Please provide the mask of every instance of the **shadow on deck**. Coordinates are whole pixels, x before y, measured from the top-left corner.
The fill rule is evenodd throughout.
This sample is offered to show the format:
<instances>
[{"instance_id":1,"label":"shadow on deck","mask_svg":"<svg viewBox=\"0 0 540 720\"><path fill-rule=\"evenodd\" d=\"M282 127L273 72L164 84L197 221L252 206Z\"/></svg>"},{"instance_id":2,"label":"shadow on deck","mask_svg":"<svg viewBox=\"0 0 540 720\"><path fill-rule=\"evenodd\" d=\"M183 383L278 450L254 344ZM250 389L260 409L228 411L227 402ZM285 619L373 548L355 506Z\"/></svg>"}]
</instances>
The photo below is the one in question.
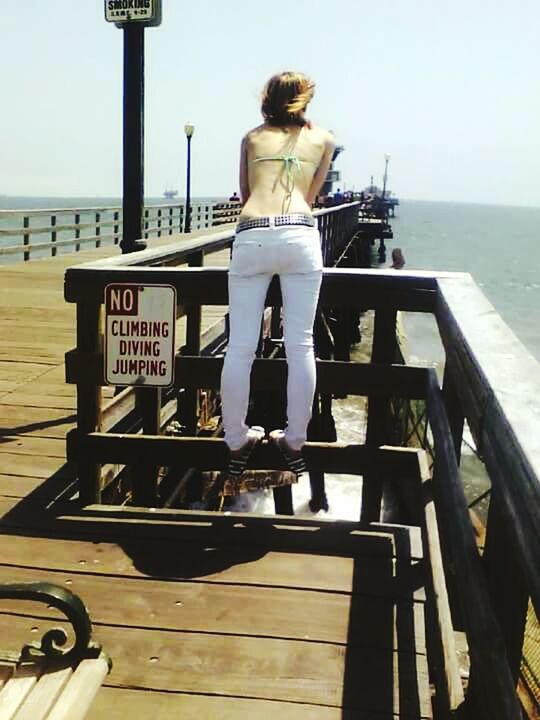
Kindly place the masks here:
<instances>
[{"instance_id":1,"label":"shadow on deck","mask_svg":"<svg viewBox=\"0 0 540 720\"><path fill-rule=\"evenodd\" d=\"M89 507L85 512L62 501L45 506L55 492L69 490L65 480L54 477L6 512L2 520L0 579L4 582L47 581L65 586L85 599L94 624L94 636L114 659L114 666L94 704L90 717L174 717L221 717L354 718L431 718L424 622L425 599L421 542L418 528L379 525L363 529L353 523L201 513L160 512L154 521L137 520L137 509L130 520L111 510L111 518ZM2 602L2 647L17 647L33 633L42 633L51 623L58 626L56 611L36 610L19 603Z\"/></svg>"}]
</instances>

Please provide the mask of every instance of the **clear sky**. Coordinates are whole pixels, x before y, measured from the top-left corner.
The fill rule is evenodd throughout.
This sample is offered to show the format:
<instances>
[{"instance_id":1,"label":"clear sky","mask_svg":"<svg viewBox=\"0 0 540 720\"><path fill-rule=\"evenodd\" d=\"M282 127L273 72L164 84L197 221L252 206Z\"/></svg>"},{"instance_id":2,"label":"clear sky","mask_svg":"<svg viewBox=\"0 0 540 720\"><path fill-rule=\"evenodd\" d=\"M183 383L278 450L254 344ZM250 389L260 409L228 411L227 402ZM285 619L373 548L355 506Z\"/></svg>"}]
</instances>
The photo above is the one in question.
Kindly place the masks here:
<instances>
[{"instance_id":1,"label":"clear sky","mask_svg":"<svg viewBox=\"0 0 540 720\"><path fill-rule=\"evenodd\" d=\"M182 126L188 119L196 125L192 145L192 192L194 196L228 195L237 188L238 145L244 132L260 122L259 95L264 82L274 72L297 68L312 76L318 87L308 115L317 123L334 130L338 141L347 148L337 161L346 188L363 189L373 174L380 185L385 153L390 153L389 186L403 198L481 202L540 206L540 42L540 3L536 0L351 0L342 3L318 0L204 0L163 0L163 25L146 30L145 195L158 197L167 186L185 190L186 142ZM12 195L121 196L122 31L104 21L104 0L0 0L0 58L2 65L0 120L0 193Z\"/></svg>"}]
</instances>

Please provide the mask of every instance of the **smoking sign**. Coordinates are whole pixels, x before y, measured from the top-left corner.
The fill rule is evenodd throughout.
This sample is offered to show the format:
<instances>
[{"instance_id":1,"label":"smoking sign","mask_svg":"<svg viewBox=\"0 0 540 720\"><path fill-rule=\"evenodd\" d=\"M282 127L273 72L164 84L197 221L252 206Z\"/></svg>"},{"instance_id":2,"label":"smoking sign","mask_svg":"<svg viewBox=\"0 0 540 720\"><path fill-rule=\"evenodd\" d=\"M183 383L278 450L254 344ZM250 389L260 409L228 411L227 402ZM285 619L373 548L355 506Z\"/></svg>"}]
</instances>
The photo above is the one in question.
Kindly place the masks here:
<instances>
[{"instance_id":1,"label":"smoking sign","mask_svg":"<svg viewBox=\"0 0 540 720\"><path fill-rule=\"evenodd\" d=\"M113 22L120 25L131 22L138 22L153 26L161 24L161 0L105 0L105 17L108 22Z\"/></svg>"},{"instance_id":2,"label":"smoking sign","mask_svg":"<svg viewBox=\"0 0 540 720\"><path fill-rule=\"evenodd\" d=\"M176 300L176 289L171 285L141 285L117 283L106 285L105 292L105 382L114 385L170 386L174 380Z\"/></svg>"}]
</instances>

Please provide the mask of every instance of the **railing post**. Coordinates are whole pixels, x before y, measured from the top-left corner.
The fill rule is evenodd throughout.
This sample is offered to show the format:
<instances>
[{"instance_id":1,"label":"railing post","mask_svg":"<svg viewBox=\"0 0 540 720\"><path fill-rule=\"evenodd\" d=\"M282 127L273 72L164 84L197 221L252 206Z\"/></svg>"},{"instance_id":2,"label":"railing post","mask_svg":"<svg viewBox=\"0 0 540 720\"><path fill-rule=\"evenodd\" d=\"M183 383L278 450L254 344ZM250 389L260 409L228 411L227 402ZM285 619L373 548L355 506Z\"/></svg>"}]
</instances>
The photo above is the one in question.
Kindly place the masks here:
<instances>
[{"instance_id":1,"label":"railing post","mask_svg":"<svg viewBox=\"0 0 540 720\"><path fill-rule=\"evenodd\" d=\"M461 451L464 423L464 417L457 392L454 373L447 358L445 365L442 389L441 393L445 407L453 442L455 457L459 468L461 458ZM463 627L463 621L454 574L449 573L446 580L451 611L454 627L459 628ZM451 564L451 553L445 532L441 532L441 548L446 567ZM445 520L442 516L439 520L442 529Z\"/></svg>"},{"instance_id":2,"label":"railing post","mask_svg":"<svg viewBox=\"0 0 540 720\"><path fill-rule=\"evenodd\" d=\"M119 211L115 211L113 214L113 222L115 223L113 226L113 242L115 245L118 244L119 240L119 226L118 222L119 218Z\"/></svg>"},{"instance_id":3,"label":"railing post","mask_svg":"<svg viewBox=\"0 0 540 720\"><path fill-rule=\"evenodd\" d=\"M28 247L30 240L30 233L24 233L23 238L23 245ZM23 228L28 230L29 226L29 216L23 216ZM30 250L24 250L24 261L30 260Z\"/></svg>"},{"instance_id":4,"label":"railing post","mask_svg":"<svg viewBox=\"0 0 540 720\"><path fill-rule=\"evenodd\" d=\"M520 567L512 548L512 540L507 530L497 489L494 488L491 496L488 517L485 546L482 561L484 568L491 602L499 623L505 643L508 661L511 673L516 685L519 676L529 597Z\"/></svg>"},{"instance_id":5,"label":"railing post","mask_svg":"<svg viewBox=\"0 0 540 720\"><path fill-rule=\"evenodd\" d=\"M77 351L83 353L99 353L101 344L101 303L93 301L77 301ZM98 430L101 422L101 386L91 382L77 383L77 426L79 435L89 434ZM89 461L84 458L78 458L78 477L80 501L84 504L100 503L101 499L101 463Z\"/></svg>"},{"instance_id":6,"label":"railing post","mask_svg":"<svg viewBox=\"0 0 540 720\"><path fill-rule=\"evenodd\" d=\"M101 246L101 242L100 235L101 235L100 220L101 214L98 212L96 212L95 217L95 222L96 244L96 248L99 248Z\"/></svg>"},{"instance_id":7,"label":"railing post","mask_svg":"<svg viewBox=\"0 0 540 720\"><path fill-rule=\"evenodd\" d=\"M442 392L453 440L456 457L458 465L460 464L462 439L463 435L464 421L464 415L460 405L457 389L455 382L454 375L447 360L445 367L443 381Z\"/></svg>"},{"instance_id":8,"label":"railing post","mask_svg":"<svg viewBox=\"0 0 540 720\"><path fill-rule=\"evenodd\" d=\"M80 236L80 228L76 226L75 233L75 241L79 240ZM80 225L80 215L79 213L75 213L75 225L78 226ZM81 245L80 243L76 242L75 243L75 250L76 252L80 251Z\"/></svg>"},{"instance_id":9,"label":"railing post","mask_svg":"<svg viewBox=\"0 0 540 720\"><path fill-rule=\"evenodd\" d=\"M51 243L55 243L57 238L57 234L55 230L53 229L51 231ZM51 248L51 254L54 258L57 254L57 247L53 244ZM56 216L54 215L52 216L51 217L51 224L52 228L56 227Z\"/></svg>"},{"instance_id":10,"label":"railing post","mask_svg":"<svg viewBox=\"0 0 540 720\"><path fill-rule=\"evenodd\" d=\"M396 340L396 325L397 313L395 309L381 308L375 311L375 315L371 363L378 363L391 364L395 358ZM390 397L368 397L368 413L366 439L366 444L372 448L376 448L388 442L388 422L390 410ZM368 474L363 477L361 518L361 522L377 522L380 517L383 488L383 479L379 474L375 475Z\"/></svg>"},{"instance_id":11,"label":"railing post","mask_svg":"<svg viewBox=\"0 0 540 720\"><path fill-rule=\"evenodd\" d=\"M183 352L187 355L199 355L200 351L200 341L201 329L202 309L200 305L190 305L186 309L186 343ZM195 436L197 431L198 409L198 389L184 389L182 397L181 408L179 408L179 415L180 421L186 428L188 435ZM193 267L201 267L204 263L204 251L197 251L190 255L188 259L188 266Z\"/></svg>"},{"instance_id":12,"label":"railing post","mask_svg":"<svg viewBox=\"0 0 540 720\"><path fill-rule=\"evenodd\" d=\"M133 481L132 492L133 504L137 506L150 507L155 505L157 501L157 492L158 488L157 481L158 466L154 463L141 461L131 468ZM145 387L137 387L136 392L136 401L142 415L142 430L144 435L160 435L161 429L161 388Z\"/></svg>"},{"instance_id":13,"label":"railing post","mask_svg":"<svg viewBox=\"0 0 540 720\"><path fill-rule=\"evenodd\" d=\"M145 208L144 213L144 239L148 239L149 235L148 231L149 225L149 210Z\"/></svg>"}]
</instances>

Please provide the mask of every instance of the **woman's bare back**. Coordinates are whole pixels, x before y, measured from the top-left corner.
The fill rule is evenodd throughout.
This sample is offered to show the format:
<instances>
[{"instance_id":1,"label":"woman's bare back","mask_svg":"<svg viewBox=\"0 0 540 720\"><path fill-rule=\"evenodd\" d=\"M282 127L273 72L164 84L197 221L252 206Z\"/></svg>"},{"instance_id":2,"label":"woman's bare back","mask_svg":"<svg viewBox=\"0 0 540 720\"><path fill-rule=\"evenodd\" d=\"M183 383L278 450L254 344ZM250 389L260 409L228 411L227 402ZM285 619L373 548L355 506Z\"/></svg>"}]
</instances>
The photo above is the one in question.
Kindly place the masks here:
<instances>
[{"instance_id":1,"label":"woman's bare back","mask_svg":"<svg viewBox=\"0 0 540 720\"><path fill-rule=\"evenodd\" d=\"M279 127L264 124L247 133L242 142L240 169L240 183L243 205L241 219L292 213L311 213L311 206L320 190L329 168L334 148L334 140L332 134L321 128L306 125Z\"/></svg>"}]
</instances>

